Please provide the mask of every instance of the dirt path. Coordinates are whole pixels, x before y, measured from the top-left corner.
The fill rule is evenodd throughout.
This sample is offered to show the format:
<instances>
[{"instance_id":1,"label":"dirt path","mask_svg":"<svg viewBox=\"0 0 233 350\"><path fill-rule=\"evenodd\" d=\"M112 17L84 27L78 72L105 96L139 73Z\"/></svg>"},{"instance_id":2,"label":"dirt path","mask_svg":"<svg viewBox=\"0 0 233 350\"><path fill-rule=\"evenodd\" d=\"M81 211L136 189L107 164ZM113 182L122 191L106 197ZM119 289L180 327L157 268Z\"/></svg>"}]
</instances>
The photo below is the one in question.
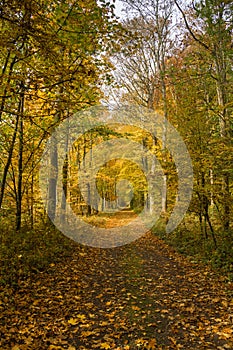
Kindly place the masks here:
<instances>
[{"instance_id":1,"label":"dirt path","mask_svg":"<svg viewBox=\"0 0 233 350\"><path fill-rule=\"evenodd\" d=\"M233 349L233 316L232 285L226 284L210 270L191 263L173 251L157 238L149 233L135 242L123 247L112 249L96 249L75 245L73 255L67 260L55 265L51 265L48 271L35 275L32 279L21 282L19 289L1 303L0 350L61 349L77 350L104 349L133 349L190 349L194 350L211 349Z\"/></svg>"}]
</instances>

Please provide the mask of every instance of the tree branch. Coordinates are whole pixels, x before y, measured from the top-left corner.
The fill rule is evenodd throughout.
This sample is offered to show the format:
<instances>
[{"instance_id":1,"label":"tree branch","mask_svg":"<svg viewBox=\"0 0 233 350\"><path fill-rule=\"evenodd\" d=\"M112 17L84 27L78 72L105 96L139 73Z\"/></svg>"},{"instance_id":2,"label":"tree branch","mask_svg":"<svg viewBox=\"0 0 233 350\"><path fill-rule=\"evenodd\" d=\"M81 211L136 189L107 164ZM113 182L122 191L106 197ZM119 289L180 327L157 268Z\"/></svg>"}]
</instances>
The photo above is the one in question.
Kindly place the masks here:
<instances>
[{"instance_id":1,"label":"tree branch","mask_svg":"<svg viewBox=\"0 0 233 350\"><path fill-rule=\"evenodd\" d=\"M177 0L174 0L175 3L177 7L181 13L185 23L186 27L188 30L193 39L206 49L206 50L211 51L209 47L196 36L189 25L188 21L187 20L186 16L184 12L178 3Z\"/></svg>"}]
</instances>

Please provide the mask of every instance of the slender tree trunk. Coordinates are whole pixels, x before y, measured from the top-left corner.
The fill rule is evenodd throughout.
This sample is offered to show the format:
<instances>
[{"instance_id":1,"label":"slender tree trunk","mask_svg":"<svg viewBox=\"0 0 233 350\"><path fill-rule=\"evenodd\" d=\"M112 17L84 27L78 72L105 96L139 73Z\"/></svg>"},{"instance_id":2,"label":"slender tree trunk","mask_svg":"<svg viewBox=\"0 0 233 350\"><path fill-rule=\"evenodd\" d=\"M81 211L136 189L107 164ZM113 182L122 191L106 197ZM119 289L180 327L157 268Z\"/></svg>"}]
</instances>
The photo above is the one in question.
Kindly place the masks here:
<instances>
[{"instance_id":1,"label":"slender tree trunk","mask_svg":"<svg viewBox=\"0 0 233 350\"><path fill-rule=\"evenodd\" d=\"M162 61L159 65L159 70L161 83L161 87L163 104L163 111L164 117L163 128L162 145L162 149L166 151L167 137L167 119L168 115L167 106L167 95L166 91L165 74L165 69L164 57L162 57ZM162 213L166 214L167 212L167 176L164 171L163 177L162 196Z\"/></svg>"},{"instance_id":2,"label":"slender tree trunk","mask_svg":"<svg viewBox=\"0 0 233 350\"><path fill-rule=\"evenodd\" d=\"M63 187L61 203L61 221L64 222L65 222L66 218L66 205L68 189L68 156L66 153L66 155L63 167ZM68 144L66 145L68 146ZM68 147L66 148L68 149Z\"/></svg>"},{"instance_id":3,"label":"slender tree trunk","mask_svg":"<svg viewBox=\"0 0 233 350\"><path fill-rule=\"evenodd\" d=\"M56 214L57 194L57 186L58 166L58 160L57 145L57 141L55 137L51 137L50 154L50 166L48 190L48 206L47 210L49 218L53 221L55 218Z\"/></svg>"},{"instance_id":4,"label":"slender tree trunk","mask_svg":"<svg viewBox=\"0 0 233 350\"><path fill-rule=\"evenodd\" d=\"M221 57L225 54L222 53L220 58L218 56L216 52L215 57L217 76L218 78L216 88L217 90L218 102L220 109L219 122L220 130L220 134L225 144L228 145L230 139L230 135L229 118L228 111L226 107L228 101L227 96L226 88L227 84L226 69L224 62L224 57ZM228 172L224 172L222 176L222 180L223 186L222 184L224 199L223 209L224 215L224 221L223 225L225 230L228 230L230 226L230 193L229 180L229 176Z\"/></svg>"},{"instance_id":5,"label":"slender tree trunk","mask_svg":"<svg viewBox=\"0 0 233 350\"><path fill-rule=\"evenodd\" d=\"M32 172L31 187L30 209L30 224L32 230L34 227L34 172Z\"/></svg>"},{"instance_id":6,"label":"slender tree trunk","mask_svg":"<svg viewBox=\"0 0 233 350\"><path fill-rule=\"evenodd\" d=\"M23 128L23 124L24 104L24 90L21 95L21 109L20 113L19 130L19 145L18 166L18 180L17 193L16 200L17 198L16 205L16 229L18 232L21 228L22 214L22 190L23 170L23 132L24 132Z\"/></svg>"},{"instance_id":7,"label":"slender tree trunk","mask_svg":"<svg viewBox=\"0 0 233 350\"><path fill-rule=\"evenodd\" d=\"M10 65L9 70L7 81L5 85L5 86L2 98L0 109L0 122L2 118L2 113L3 113L7 96L8 89L11 79L13 71L13 69L17 59L17 56L14 56L12 60ZM7 66L10 56L9 52L6 60L4 68L3 66L2 75L3 75L7 67Z\"/></svg>"},{"instance_id":8,"label":"slender tree trunk","mask_svg":"<svg viewBox=\"0 0 233 350\"><path fill-rule=\"evenodd\" d=\"M1 183L0 196L0 209L2 206L4 195L6 184L7 176L12 159L13 152L15 145L18 129L19 122L20 118L21 105L22 101L20 99L18 107L16 120L15 125L15 127L11 143L9 150L8 156L6 164L4 168L3 175Z\"/></svg>"},{"instance_id":9,"label":"slender tree trunk","mask_svg":"<svg viewBox=\"0 0 233 350\"><path fill-rule=\"evenodd\" d=\"M31 229L35 228L34 227L34 169L35 165L34 154L33 152L32 158L32 169L31 186L31 192L30 209L30 219ZM33 150L34 152L34 140L33 142Z\"/></svg>"}]
</instances>

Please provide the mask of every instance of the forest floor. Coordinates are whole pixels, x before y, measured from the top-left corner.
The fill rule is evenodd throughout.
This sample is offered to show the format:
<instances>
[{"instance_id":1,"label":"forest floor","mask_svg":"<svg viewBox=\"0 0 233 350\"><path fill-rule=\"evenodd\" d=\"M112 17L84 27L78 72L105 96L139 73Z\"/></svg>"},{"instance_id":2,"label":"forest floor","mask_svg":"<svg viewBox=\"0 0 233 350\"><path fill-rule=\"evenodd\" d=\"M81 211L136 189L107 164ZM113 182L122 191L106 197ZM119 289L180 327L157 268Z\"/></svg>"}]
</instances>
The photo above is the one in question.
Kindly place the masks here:
<instances>
[{"instance_id":1,"label":"forest floor","mask_svg":"<svg viewBox=\"0 0 233 350\"><path fill-rule=\"evenodd\" d=\"M56 263L52 263L46 271L36 273L30 278L20 281L17 290L2 291L2 298L0 304L0 350L61 349L77 350L104 349L126 350L147 349L190 349L194 350L211 349L233 349L233 285L225 282L224 277L219 276L208 267L193 263L173 250L150 232L140 239L125 246L109 249L90 248L75 244L71 256Z\"/></svg>"}]
</instances>

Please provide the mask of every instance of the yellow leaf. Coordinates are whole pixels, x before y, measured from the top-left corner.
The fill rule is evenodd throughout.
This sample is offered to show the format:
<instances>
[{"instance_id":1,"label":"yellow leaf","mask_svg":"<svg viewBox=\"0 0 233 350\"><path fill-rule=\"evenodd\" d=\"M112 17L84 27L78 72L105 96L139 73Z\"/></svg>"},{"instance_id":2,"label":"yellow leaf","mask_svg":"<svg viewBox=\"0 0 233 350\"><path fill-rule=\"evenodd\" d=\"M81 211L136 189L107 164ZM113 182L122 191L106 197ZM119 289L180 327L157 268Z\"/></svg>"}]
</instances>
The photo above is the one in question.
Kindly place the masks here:
<instances>
[{"instance_id":1,"label":"yellow leaf","mask_svg":"<svg viewBox=\"0 0 233 350\"><path fill-rule=\"evenodd\" d=\"M112 347L108 344L110 343L104 342L106 343L101 343L100 345L102 350L103 349L109 349Z\"/></svg>"},{"instance_id":2,"label":"yellow leaf","mask_svg":"<svg viewBox=\"0 0 233 350\"><path fill-rule=\"evenodd\" d=\"M133 310L138 311L141 309L137 306L134 306L133 304L132 308Z\"/></svg>"},{"instance_id":3,"label":"yellow leaf","mask_svg":"<svg viewBox=\"0 0 233 350\"><path fill-rule=\"evenodd\" d=\"M78 314L77 317L78 318L83 322L84 320L85 322L86 316L83 314Z\"/></svg>"},{"instance_id":4,"label":"yellow leaf","mask_svg":"<svg viewBox=\"0 0 233 350\"><path fill-rule=\"evenodd\" d=\"M82 252L80 252L79 255L83 257L87 255L86 253Z\"/></svg>"},{"instance_id":5,"label":"yellow leaf","mask_svg":"<svg viewBox=\"0 0 233 350\"><path fill-rule=\"evenodd\" d=\"M170 339L171 341L175 346L177 344L176 340L172 337L168 337L169 341Z\"/></svg>"},{"instance_id":6,"label":"yellow leaf","mask_svg":"<svg viewBox=\"0 0 233 350\"><path fill-rule=\"evenodd\" d=\"M195 305L191 305L191 306L186 308L187 311L191 313L193 313L195 310Z\"/></svg>"},{"instance_id":7,"label":"yellow leaf","mask_svg":"<svg viewBox=\"0 0 233 350\"><path fill-rule=\"evenodd\" d=\"M136 343L137 346L142 345L143 345L147 342L143 339L141 338L139 339L137 339L135 343Z\"/></svg>"},{"instance_id":8,"label":"yellow leaf","mask_svg":"<svg viewBox=\"0 0 233 350\"><path fill-rule=\"evenodd\" d=\"M77 325L80 321L80 320L72 318L68 320L68 323L72 325Z\"/></svg>"},{"instance_id":9,"label":"yellow leaf","mask_svg":"<svg viewBox=\"0 0 233 350\"><path fill-rule=\"evenodd\" d=\"M156 338L155 340L154 338L150 340L147 347L147 350L152 350L156 349L156 343L157 345Z\"/></svg>"},{"instance_id":10,"label":"yellow leaf","mask_svg":"<svg viewBox=\"0 0 233 350\"><path fill-rule=\"evenodd\" d=\"M103 296L102 292L101 295L100 293L97 297L96 295L96 298L102 298Z\"/></svg>"},{"instance_id":11,"label":"yellow leaf","mask_svg":"<svg viewBox=\"0 0 233 350\"><path fill-rule=\"evenodd\" d=\"M228 302L225 300L223 300L222 303L223 306L227 308L228 306Z\"/></svg>"},{"instance_id":12,"label":"yellow leaf","mask_svg":"<svg viewBox=\"0 0 233 350\"><path fill-rule=\"evenodd\" d=\"M88 336L92 335L96 333L93 331L82 331L81 334L82 337L90 337Z\"/></svg>"}]
</instances>

